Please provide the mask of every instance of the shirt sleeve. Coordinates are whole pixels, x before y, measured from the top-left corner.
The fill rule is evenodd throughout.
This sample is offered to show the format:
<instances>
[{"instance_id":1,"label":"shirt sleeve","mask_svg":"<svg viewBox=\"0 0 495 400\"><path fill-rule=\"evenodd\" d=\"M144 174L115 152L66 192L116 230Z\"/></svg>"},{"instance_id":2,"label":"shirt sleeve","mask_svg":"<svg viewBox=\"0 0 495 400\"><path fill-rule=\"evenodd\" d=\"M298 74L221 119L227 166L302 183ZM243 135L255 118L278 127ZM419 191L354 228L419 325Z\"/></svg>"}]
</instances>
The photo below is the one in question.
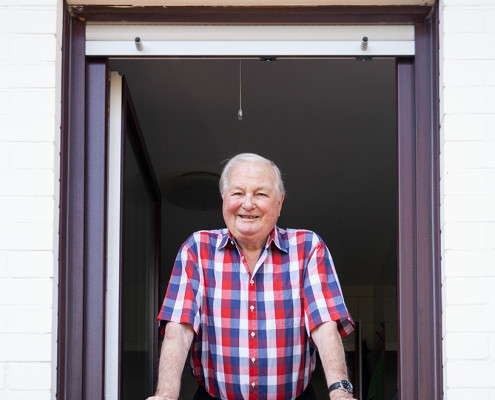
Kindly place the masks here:
<instances>
[{"instance_id":1,"label":"shirt sleeve","mask_svg":"<svg viewBox=\"0 0 495 400\"><path fill-rule=\"evenodd\" d=\"M340 285L329 250L324 243L319 239L309 256L307 264L303 283L304 291L304 308L308 337L313 329L322 323L336 320L339 334L343 337L351 333L354 328L354 323L346 307Z\"/></svg>"},{"instance_id":2,"label":"shirt sleeve","mask_svg":"<svg viewBox=\"0 0 495 400\"><path fill-rule=\"evenodd\" d=\"M188 323L192 325L195 332L197 333L200 325L200 311L203 294L202 275L200 271L197 254L197 245L193 234L181 247L177 255L169 283L163 303L157 319L159 322L159 330L163 335L166 322L170 321L180 323Z\"/></svg>"}]
</instances>

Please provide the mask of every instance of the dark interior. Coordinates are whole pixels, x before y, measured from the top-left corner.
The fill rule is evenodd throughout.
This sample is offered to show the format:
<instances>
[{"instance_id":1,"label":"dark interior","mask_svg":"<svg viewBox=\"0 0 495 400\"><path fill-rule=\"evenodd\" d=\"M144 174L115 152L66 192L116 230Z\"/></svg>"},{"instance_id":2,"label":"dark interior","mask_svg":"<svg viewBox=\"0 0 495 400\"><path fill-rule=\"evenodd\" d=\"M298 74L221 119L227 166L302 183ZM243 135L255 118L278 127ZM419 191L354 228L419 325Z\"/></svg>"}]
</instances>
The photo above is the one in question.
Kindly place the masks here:
<instances>
[{"instance_id":1,"label":"dark interior","mask_svg":"<svg viewBox=\"0 0 495 400\"><path fill-rule=\"evenodd\" d=\"M247 59L113 59L109 66L124 76L130 89L146 144L162 193L162 264L160 274L160 299L164 294L173 262L180 244L195 230L223 227L220 196L215 191L224 160L240 152L255 152L275 161L282 171L287 193L279 225L284 227L313 229L325 240L332 254L351 315L361 328L344 340L353 384L361 389L362 399L392 399L397 387L396 225L397 221L396 79L394 58L377 58L367 62L354 59L316 58L267 60L260 57ZM313 383L320 399L328 398L322 373L318 368ZM183 399L190 399L196 385L187 383L183 388ZM237 119L241 102L243 119ZM189 381L187 368L184 379Z\"/></svg>"}]
</instances>

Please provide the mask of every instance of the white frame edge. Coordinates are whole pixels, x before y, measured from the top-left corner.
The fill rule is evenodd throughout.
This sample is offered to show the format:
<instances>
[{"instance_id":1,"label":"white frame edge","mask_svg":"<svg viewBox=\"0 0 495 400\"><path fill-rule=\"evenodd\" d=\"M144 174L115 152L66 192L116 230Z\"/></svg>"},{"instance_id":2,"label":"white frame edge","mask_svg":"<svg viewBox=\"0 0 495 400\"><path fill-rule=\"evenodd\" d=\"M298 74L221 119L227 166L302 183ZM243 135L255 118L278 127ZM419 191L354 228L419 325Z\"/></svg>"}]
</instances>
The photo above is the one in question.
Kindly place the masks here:
<instances>
[{"instance_id":1,"label":"white frame edge","mask_svg":"<svg viewBox=\"0 0 495 400\"><path fill-rule=\"evenodd\" d=\"M120 271L121 191L121 169L122 129L122 77L116 72L111 72L110 83L108 146L108 158L107 221L107 259L105 333L105 359L104 396L106 400L117 400L119 393L119 372L117 367L119 363L119 321L120 295L119 291Z\"/></svg>"}]
</instances>

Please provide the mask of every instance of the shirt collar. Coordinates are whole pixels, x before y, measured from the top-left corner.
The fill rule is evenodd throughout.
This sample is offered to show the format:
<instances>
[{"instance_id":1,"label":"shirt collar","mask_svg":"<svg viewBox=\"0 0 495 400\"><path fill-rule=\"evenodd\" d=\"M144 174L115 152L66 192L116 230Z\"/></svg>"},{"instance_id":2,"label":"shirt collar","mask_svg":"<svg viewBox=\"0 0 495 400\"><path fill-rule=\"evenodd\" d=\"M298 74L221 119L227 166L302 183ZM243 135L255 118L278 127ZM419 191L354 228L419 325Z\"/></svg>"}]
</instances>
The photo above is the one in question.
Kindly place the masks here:
<instances>
[{"instance_id":1,"label":"shirt collar","mask_svg":"<svg viewBox=\"0 0 495 400\"><path fill-rule=\"evenodd\" d=\"M224 229L224 230L222 233L222 237L217 248L222 249L229 243L233 244L234 237L233 239L233 237L228 229Z\"/></svg>"},{"instance_id":2,"label":"shirt collar","mask_svg":"<svg viewBox=\"0 0 495 400\"><path fill-rule=\"evenodd\" d=\"M266 248L267 247L268 247L273 243L282 251L286 253L290 252L289 251L289 245L286 233L283 231L277 226L275 226L271 232L268 239Z\"/></svg>"},{"instance_id":3,"label":"shirt collar","mask_svg":"<svg viewBox=\"0 0 495 400\"><path fill-rule=\"evenodd\" d=\"M285 232L281 230L278 226L275 226L270 233L265 248L267 248L273 243L282 251L288 254L289 248L288 240L285 233ZM218 248L221 249L225 247L229 244L234 245L235 239L231 233L227 228L224 233L222 238L219 243Z\"/></svg>"}]
</instances>

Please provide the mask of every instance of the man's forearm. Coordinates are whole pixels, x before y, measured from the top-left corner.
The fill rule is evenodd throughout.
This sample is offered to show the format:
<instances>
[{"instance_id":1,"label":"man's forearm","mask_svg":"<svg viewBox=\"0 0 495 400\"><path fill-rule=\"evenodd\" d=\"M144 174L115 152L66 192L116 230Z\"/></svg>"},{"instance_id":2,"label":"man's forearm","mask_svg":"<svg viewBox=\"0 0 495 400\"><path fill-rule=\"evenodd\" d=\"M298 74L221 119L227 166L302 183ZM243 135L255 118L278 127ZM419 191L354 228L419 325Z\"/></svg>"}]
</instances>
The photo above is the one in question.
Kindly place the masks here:
<instances>
[{"instance_id":1,"label":"man's forearm","mask_svg":"<svg viewBox=\"0 0 495 400\"><path fill-rule=\"evenodd\" d=\"M321 324L315 328L311 333L314 342L318 350L327 382L327 386L339 381L348 379L347 368L345 358L345 354L340 336L337 329L336 322L332 321ZM331 398L352 398L352 395L345 393L341 390L337 390L337 393L333 393Z\"/></svg>"},{"instance_id":2,"label":"man's forearm","mask_svg":"<svg viewBox=\"0 0 495 400\"><path fill-rule=\"evenodd\" d=\"M158 375L158 382L155 396L160 396L160 398L169 400L175 400L179 398L181 377L186 359L194 336L194 332L190 324L180 324L172 322L168 322L165 329L165 335L161 350Z\"/></svg>"}]
</instances>

